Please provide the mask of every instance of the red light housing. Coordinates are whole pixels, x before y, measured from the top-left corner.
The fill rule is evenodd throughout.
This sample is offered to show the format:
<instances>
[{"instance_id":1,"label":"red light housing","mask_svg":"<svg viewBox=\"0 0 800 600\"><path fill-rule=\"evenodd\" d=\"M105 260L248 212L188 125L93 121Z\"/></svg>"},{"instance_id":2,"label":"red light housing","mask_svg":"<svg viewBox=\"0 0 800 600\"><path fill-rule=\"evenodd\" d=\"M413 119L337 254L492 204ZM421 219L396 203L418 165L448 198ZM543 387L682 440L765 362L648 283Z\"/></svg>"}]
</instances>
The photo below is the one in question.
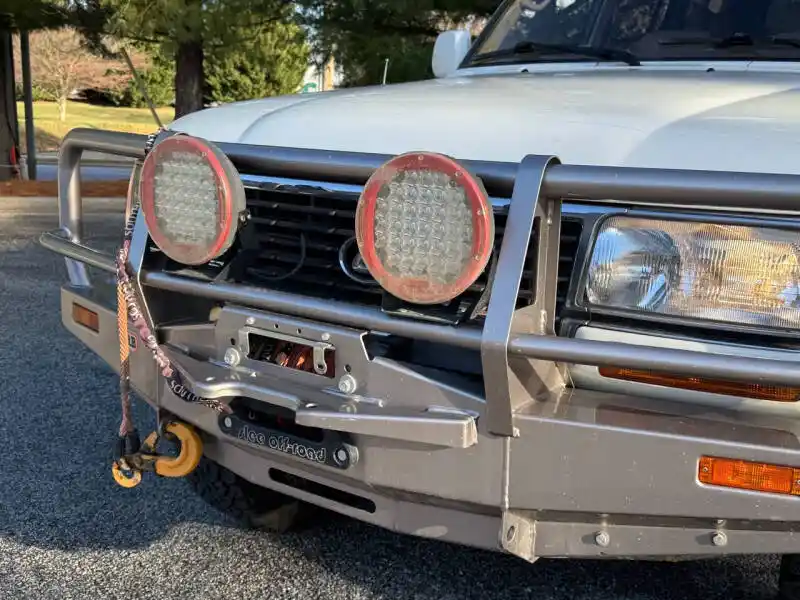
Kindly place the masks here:
<instances>
[{"instance_id":1,"label":"red light housing","mask_svg":"<svg viewBox=\"0 0 800 600\"><path fill-rule=\"evenodd\" d=\"M227 251L235 239L241 213L245 210L245 192L237 171L228 157L209 141L182 134L176 134L161 141L149 152L142 166L140 187L141 203L150 235L158 247L169 257L179 263L189 265L205 264Z\"/></svg>"},{"instance_id":2,"label":"red light housing","mask_svg":"<svg viewBox=\"0 0 800 600\"><path fill-rule=\"evenodd\" d=\"M356 237L361 255L370 273L386 291L398 298L415 304L441 304L456 298L475 282L489 262L494 242L494 216L489 198L481 182L452 158L439 154L423 152L415 152L397 156L379 168L368 181L360 197L356 213Z\"/></svg>"}]
</instances>

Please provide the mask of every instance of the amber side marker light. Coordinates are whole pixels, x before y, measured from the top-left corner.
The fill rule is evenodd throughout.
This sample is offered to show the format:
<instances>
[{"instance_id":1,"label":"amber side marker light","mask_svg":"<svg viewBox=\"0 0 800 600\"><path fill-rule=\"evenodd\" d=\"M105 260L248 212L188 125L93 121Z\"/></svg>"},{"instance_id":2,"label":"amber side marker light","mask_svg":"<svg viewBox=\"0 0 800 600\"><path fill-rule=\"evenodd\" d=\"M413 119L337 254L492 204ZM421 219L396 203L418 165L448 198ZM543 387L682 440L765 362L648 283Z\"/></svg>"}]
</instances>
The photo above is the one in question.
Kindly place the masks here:
<instances>
[{"instance_id":1,"label":"amber side marker light","mask_svg":"<svg viewBox=\"0 0 800 600\"><path fill-rule=\"evenodd\" d=\"M702 484L761 492L796 496L800 495L800 468L744 461L740 460L702 456L698 466L698 479Z\"/></svg>"},{"instance_id":2,"label":"amber side marker light","mask_svg":"<svg viewBox=\"0 0 800 600\"><path fill-rule=\"evenodd\" d=\"M72 308L72 315L73 321L95 332L99 332L99 317L97 313L77 303L73 303Z\"/></svg>"},{"instance_id":3,"label":"amber side marker light","mask_svg":"<svg viewBox=\"0 0 800 600\"><path fill-rule=\"evenodd\" d=\"M776 386L692 377L688 377L615 367L603 367L599 369L601 376L614 379L688 390L740 397L781 402L797 402L800 398L800 388L782 387Z\"/></svg>"}]
</instances>

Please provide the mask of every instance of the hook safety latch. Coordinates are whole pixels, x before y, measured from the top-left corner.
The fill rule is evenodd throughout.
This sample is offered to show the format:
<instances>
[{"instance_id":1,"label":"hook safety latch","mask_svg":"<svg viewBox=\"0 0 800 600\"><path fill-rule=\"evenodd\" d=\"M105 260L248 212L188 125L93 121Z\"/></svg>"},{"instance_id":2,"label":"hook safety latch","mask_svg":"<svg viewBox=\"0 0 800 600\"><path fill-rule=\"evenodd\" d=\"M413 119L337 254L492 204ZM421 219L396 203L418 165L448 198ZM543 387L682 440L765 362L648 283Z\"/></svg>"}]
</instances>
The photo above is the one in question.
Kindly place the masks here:
<instances>
[{"instance_id":1,"label":"hook safety latch","mask_svg":"<svg viewBox=\"0 0 800 600\"><path fill-rule=\"evenodd\" d=\"M145 471L155 472L159 476L173 478L185 477L195 470L203 454L203 443L195 428L185 423L174 421L161 426L158 431L152 432L139 447L138 434L134 433L119 440L118 457L112 464L112 473L116 483L123 487L132 488L139 484ZM179 450L178 457L157 453L156 448L161 437L175 443Z\"/></svg>"}]
</instances>

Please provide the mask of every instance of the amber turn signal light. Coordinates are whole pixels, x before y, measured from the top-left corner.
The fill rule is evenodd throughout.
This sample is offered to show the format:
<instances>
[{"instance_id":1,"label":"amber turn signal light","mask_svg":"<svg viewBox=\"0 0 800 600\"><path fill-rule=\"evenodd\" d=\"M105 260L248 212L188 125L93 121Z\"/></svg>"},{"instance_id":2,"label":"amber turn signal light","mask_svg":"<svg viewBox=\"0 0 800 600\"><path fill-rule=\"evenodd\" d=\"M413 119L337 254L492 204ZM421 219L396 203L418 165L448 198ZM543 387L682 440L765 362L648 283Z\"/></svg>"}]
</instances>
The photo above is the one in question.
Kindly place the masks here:
<instances>
[{"instance_id":1,"label":"amber turn signal light","mask_svg":"<svg viewBox=\"0 0 800 600\"><path fill-rule=\"evenodd\" d=\"M97 313L77 303L73 303L72 308L72 315L73 321L95 332L99 332L99 317Z\"/></svg>"},{"instance_id":2,"label":"amber turn signal light","mask_svg":"<svg viewBox=\"0 0 800 600\"><path fill-rule=\"evenodd\" d=\"M702 484L762 492L789 495L800 495L800 468L744 461L742 460L702 456L698 466L698 479Z\"/></svg>"},{"instance_id":3,"label":"amber turn signal light","mask_svg":"<svg viewBox=\"0 0 800 600\"><path fill-rule=\"evenodd\" d=\"M783 387L751 383L747 383L665 374L647 371L613 367L603 367L599 369L601 376L614 379L688 390L763 400L782 402L795 402L800 400L800 388Z\"/></svg>"}]
</instances>

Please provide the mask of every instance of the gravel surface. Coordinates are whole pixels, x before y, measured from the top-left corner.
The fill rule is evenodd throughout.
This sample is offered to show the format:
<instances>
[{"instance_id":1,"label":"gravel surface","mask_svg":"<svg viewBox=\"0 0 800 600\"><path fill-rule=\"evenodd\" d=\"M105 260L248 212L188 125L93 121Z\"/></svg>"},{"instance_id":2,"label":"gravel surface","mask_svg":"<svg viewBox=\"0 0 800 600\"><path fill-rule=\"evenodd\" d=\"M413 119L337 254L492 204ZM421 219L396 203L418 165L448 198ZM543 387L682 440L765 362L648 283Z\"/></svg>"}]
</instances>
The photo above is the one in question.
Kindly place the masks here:
<instances>
[{"instance_id":1,"label":"gravel surface","mask_svg":"<svg viewBox=\"0 0 800 600\"><path fill-rule=\"evenodd\" d=\"M184 482L149 478L138 488L126 491L114 485L109 468L112 443L118 424L116 376L60 326L58 288L66 278L62 260L37 245L38 234L57 225L54 200L0 198L0 448L0 599L90 598L196 598L488 600L529 598L562 600L736 598L772 598L776 592L777 558L772 556L671 564L619 562L542 561L532 566L510 557L401 536L343 518L298 535L278 536L241 530L193 496ZM90 201L88 231L102 231L95 241L109 248L117 243L121 223L119 202ZM153 420L141 409L136 419L141 427Z\"/></svg>"}]
</instances>

